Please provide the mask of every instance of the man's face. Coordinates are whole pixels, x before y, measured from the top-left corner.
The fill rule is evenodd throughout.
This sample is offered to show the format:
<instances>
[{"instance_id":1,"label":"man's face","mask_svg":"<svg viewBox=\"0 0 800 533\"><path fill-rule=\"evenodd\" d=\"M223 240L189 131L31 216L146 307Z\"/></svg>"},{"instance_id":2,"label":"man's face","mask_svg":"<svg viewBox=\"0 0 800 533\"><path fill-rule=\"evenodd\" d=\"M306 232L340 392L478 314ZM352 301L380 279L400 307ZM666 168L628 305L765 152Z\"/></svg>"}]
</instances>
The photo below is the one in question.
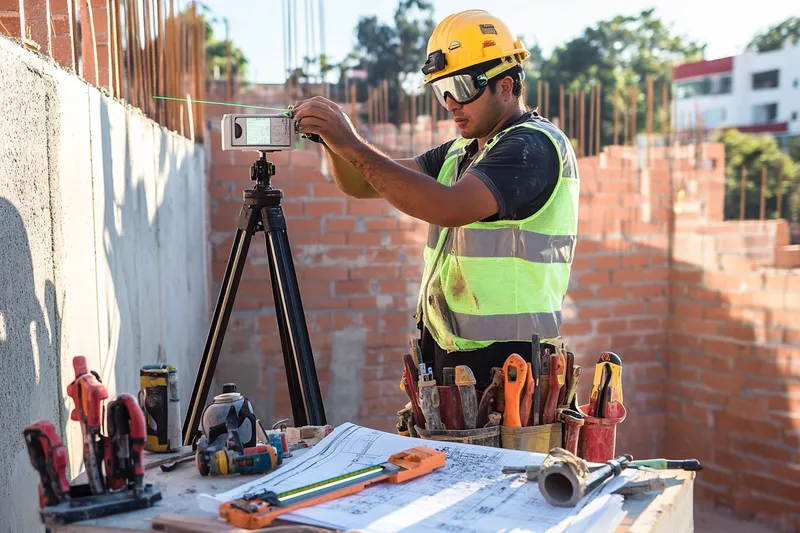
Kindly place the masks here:
<instances>
[{"instance_id":1,"label":"man's face","mask_svg":"<svg viewBox=\"0 0 800 533\"><path fill-rule=\"evenodd\" d=\"M498 83L493 93L487 86L481 96L465 105L457 103L448 95L446 99L447 107L460 131L462 137L470 139L483 137L490 133L496 125L499 117L503 116L503 101L500 94L502 84Z\"/></svg>"}]
</instances>

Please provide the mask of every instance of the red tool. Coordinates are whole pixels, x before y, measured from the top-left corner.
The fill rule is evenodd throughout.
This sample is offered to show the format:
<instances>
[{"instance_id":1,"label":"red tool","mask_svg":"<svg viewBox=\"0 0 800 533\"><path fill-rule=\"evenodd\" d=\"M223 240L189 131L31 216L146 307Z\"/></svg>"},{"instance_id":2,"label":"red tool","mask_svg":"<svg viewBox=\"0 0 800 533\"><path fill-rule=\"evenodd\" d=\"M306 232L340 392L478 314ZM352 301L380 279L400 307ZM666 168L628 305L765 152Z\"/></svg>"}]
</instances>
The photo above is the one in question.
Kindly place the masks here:
<instances>
[{"instance_id":1,"label":"red tool","mask_svg":"<svg viewBox=\"0 0 800 533\"><path fill-rule=\"evenodd\" d=\"M550 389L545 407L543 424L551 424L556 422L556 414L557 404L561 388L565 382L565 375L566 363L564 355L556 353L550 356L550 370L549 379Z\"/></svg>"},{"instance_id":2,"label":"red tool","mask_svg":"<svg viewBox=\"0 0 800 533\"><path fill-rule=\"evenodd\" d=\"M23 432L25 439L28 453L32 464L40 475L39 494L39 507L56 505L63 502L68 498L70 487L66 472L69 464L68 454L53 424L47 420L41 420L26 427Z\"/></svg>"},{"instance_id":3,"label":"red tool","mask_svg":"<svg viewBox=\"0 0 800 533\"><path fill-rule=\"evenodd\" d=\"M138 495L144 488L144 474L143 453L147 435L143 413L135 398L127 393L122 393L113 401L108 404L107 423L108 440L105 449L105 466L108 488L114 490L128 486Z\"/></svg>"},{"instance_id":4,"label":"red tool","mask_svg":"<svg viewBox=\"0 0 800 533\"><path fill-rule=\"evenodd\" d=\"M581 413L570 409L560 408L558 418L565 423L564 448L573 454L577 455L577 451L581 426L584 426L584 419Z\"/></svg>"},{"instance_id":5,"label":"red tool","mask_svg":"<svg viewBox=\"0 0 800 533\"><path fill-rule=\"evenodd\" d=\"M416 447L406 451L393 455L384 463L367 467L341 476L279 494L269 491L253 494L245 494L243 498L221 504L218 515L239 528L258 529L271 525L277 517L292 511L336 499L359 492L368 486L379 482L400 483L428 474L445 465L446 457L444 452L424 447Z\"/></svg>"},{"instance_id":6,"label":"red tool","mask_svg":"<svg viewBox=\"0 0 800 533\"><path fill-rule=\"evenodd\" d=\"M558 406L568 405L569 401L567 396L570 390L574 368L574 353L566 349L566 346L562 345L562 349L561 353L565 355L566 360L565 379L565 385L561 389L559 396Z\"/></svg>"},{"instance_id":7,"label":"red tool","mask_svg":"<svg viewBox=\"0 0 800 533\"><path fill-rule=\"evenodd\" d=\"M522 392L526 382L527 368L527 364L522 357L513 352L506 360L503 368L505 377L504 386L504 392L505 408L502 425L506 427L522 427L521 412L520 412Z\"/></svg>"},{"instance_id":8,"label":"red tool","mask_svg":"<svg viewBox=\"0 0 800 533\"><path fill-rule=\"evenodd\" d=\"M541 397L541 377L542 371L541 356L537 347L534 351L531 367L533 383L532 405L529 425L539 425L541 421L540 413ZM538 339L533 346L538 347Z\"/></svg>"},{"instance_id":9,"label":"red tool","mask_svg":"<svg viewBox=\"0 0 800 533\"><path fill-rule=\"evenodd\" d=\"M455 385L438 385L437 388L439 399L439 409L442 422L447 430L461 430L465 429L463 413L460 402L460 395L458 389Z\"/></svg>"},{"instance_id":10,"label":"red tool","mask_svg":"<svg viewBox=\"0 0 800 533\"><path fill-rule=\"evenodd\" d=\"M70 485L66 476L68 460L66 452L52 424L47 421L40 421L26 428L24 433L31 461L40 476L40 517L43 523L65 524L149 507L162 498L160 489L144 483L143 452L146 440L146 429L144 415L135 397L126 393L120 394L117 399L109 403L105 422L106 435L102 434L102 403L108 394L97 373L88 370L84 356L76 356L73 361L76 377L66 388L75 405L70 417L82 424L84 461L88 483Z\"/></svg>"},{"instance_id":11,"label":"red tool","mask_svg":"<svg viewBox=\"0 0 800 533\"><path fill-rule=\"evenodd\" d=\"M419 399L418 384L419 376L417 368L414 363L414 358L412 354L404 354L403 359L404 369L403 374L405 378L406 392L410 399L416 424L423 430L425 427L425 419L419 404Z\"/></svg>"},{"instance_id":12,"label":"red tool","mask_svg":"<svg viewBox=\"0 0 800 533\"><path fill-rule=\"evenodd\" d=\"M71 414L71 419L80 422L83 439L83 457L89 486L93 494L100 494L105 492L105 485L100 467L103 457L101 450L100 438L102 421L101 416L102 401L108 398L107 388L102 384L98 374L88 371L85 357L76 355L73 359L73 366L75 373L75 380L67 386L67 393L73 399L75 406Z\"/></svg>"}]
</instances>

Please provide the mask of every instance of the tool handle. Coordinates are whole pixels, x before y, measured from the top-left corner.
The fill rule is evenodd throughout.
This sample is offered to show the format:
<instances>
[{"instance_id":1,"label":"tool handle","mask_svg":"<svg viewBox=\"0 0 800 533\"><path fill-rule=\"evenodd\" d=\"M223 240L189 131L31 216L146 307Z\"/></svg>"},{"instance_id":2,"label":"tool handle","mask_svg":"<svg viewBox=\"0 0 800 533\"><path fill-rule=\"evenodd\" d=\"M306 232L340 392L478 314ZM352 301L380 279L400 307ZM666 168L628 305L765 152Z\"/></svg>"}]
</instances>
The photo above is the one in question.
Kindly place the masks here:
<instances>
[{"instance_id":1,"label":"tool handle","mask_svg":"<svg viewBox=\"0 0 800 533\"><path fill-rule=\"evenodd\" d=\"M549 393L545 407L544 414L543 424L551 424L555 422L557 403L560 390L559 381L558 365L559 355L555 354L550 355Z\"/></svg>"},{"instance_id":2,"label":"tool handle","mask_svg":"<svg viewBox=\"0 0 800 533\"><path fill-rule=\"evenodd\" d=\"M406 380L406 391L409 396L416 421L420 428L425 428L425 418L419 405L418 382L418 373L417 368L414 364L414 357L410 354L404 354L403 358L404 368L404 373ZM411 340L415 344L417 343L412 338Z\"/></svg>"},{"instance_id":3,"label":"tool handle","mask_svg":"<svg viewBox=\"0 0 800 533\"><path fill-rule=\"evenodd\" d=\"M40 420L26 427L23 431L27 449L31 463L40 476L40 483L39 502L40 508L64 502L70 491L70 487L66 472L69 465L68 454L52 422L45 420Z\"/></svg>"},{"instance_id":4,"label":"tool handle","mask_svg":"<svg viewBox=\"0 0 800 533\"><path fill-rule=\"evenodd\" d=\"M470 385L459 385L458 388L460 397L465 429L475 429L478 409L476 392L474 386Z\"/></svg>"},{"instance_id":5,"label":"tool handle","mask_svg":"<svg viewBox=\"0 0 800 533\"><path fill-rule=\"evenodd\" d=\"M464 418L460 403L460 397L458 389L455 385L441 385L436 387L438 391L439 399L439 411L442 422L447 430L464 430Z\"/></svg>"},{"instance_id":6,"label":"tool handle","mask_svg":"<svg viewBox=\"0 0 800 533\"><path fill-rule=\"evenodd\" d=\"M497 399L498 391L502 390L504 379L503 369L497 368L494 372L491 383L484 391L481 397L478 407L478 412L476 422L476 427L481 428L485 427L489 420L489 415L492 411L492 407Z\"/></svg>"},{"instance_id":7,"label":"tool handle","mask_svg":"<svg viewBox=\"0 0 800 533\"><path fill-rule=\"evenodd\" d=\"M437 387L435 381L421 380L419 390L419 401L422 412L426 421L426 429L431 430L440 430L444 429L439 409L440 403Z\"/></svg>"},{"instance_id":8,"label":"tool handle","mask_svg":"<svg viewBox=\"0 0 800 533\"><path fill-rule=\"evenodd\" d=\"M503 419L503 426L508 427L522 427L521 414L520 410L522 391L526 382L527 364L522 357L517 354L513 353L506 359L504 366L504 373L505 377L504 388L504 397L505 407Z\"/></svg>"},{"instance_id":9,"label":"tool handle","mask_svg":"<svg viewBox=\"0 0 800 533\"><path fill-rule=\"evenodd\" d=\"M531 367L532 368L534 387L532 399L531 418L532 416L532 425L539 425L540 423L541 382L541 358L538 347L538 336L535 336L534 355Z\"/></svg>"},{"instance_id":10,"label":"tool handle","mask_svg":"<svg viewBox=\"0 0 800 533\"><path fill-rule=\"evenodd\" d=\"M527 363L527 370L526 374L525 385L522 391L522 397L520 401L520 419L522 426L529 426L531 409L532 409L534 386L532 363Z\"/></svg>"},{"instance_id":11,"label":"tool handle","mask_svg":"<svg viewBox=\"0 0 800 533\"><path fill-rule=\"evenodd\" d=\"M99 433L102 423L101 412L102 400L109 398L107 390L94 373L88 371L85 356L77 356L72 359L76 376L74 381L67 386L67 394L73 399L75 407L71 413L72 420L81 422L94 431Z\"/></svg>"}]
</instances>

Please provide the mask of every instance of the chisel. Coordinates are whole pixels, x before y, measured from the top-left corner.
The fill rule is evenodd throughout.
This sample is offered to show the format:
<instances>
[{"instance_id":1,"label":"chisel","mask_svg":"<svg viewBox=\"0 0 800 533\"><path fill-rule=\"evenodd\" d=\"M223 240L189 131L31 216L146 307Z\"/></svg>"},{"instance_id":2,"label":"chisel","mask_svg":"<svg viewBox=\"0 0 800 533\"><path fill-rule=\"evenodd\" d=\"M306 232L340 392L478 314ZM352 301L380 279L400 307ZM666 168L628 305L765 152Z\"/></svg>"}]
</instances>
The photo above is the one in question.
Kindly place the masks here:
<instances>
[{"instance_id":1,"label":"chisel","mask_svg":"<svg viewBox=\"0 0 800 533\"><path fill-rule=\"evenodd\" d=\"M549 380L550 388L544 414L543 424L553 424L556 420L556 415L557 403L561 388L564 384L565 378L565 369L566 363L563 354L554 354L550 356L550 371Z\"/></svg>"},{"instance_id":2,"label":"chisel","mask_svg":"<svg viewBox=\"0 0 800 533\"><path fill-rule=\"evenodd\" d=\"M420 379L418 383L419 397L419 404L426 422L426 430L441 430L445 429L441 419L439 410L440 402L436 382L429 367L425 372L424 363L420 365Z\"/></svg>"}]
</instances>

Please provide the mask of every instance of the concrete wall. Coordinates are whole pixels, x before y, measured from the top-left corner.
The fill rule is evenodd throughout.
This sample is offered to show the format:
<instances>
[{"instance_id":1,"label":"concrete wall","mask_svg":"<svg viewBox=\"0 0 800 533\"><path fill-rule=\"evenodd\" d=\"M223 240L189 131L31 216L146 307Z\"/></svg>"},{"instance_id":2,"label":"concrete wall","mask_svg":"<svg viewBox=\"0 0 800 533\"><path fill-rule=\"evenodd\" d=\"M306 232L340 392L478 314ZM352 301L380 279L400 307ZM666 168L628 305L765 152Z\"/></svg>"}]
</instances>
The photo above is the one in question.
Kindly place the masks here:
<instances>
[{"instance_id":1,"label":"concrete wall","mask_svg":"<svg viewBox=\"0 0 800 533\"><path fill-rule=\"evenodd\" d=\"M21 432L26 425L44 417L58 426L68 446L73 476L83 469L78 424L68 420L72 402L65 389L73 378L72 357L83 354L108 387L110 398L121 392L138 392L138 369L145 363L169 362L178 365L183 411L187 402L205 338L208 314L206 232L206 164L204 147L167 130L9 40L0 38L0 175L0 425L5 433L0 442L0 532L42 531L36 512L38 477L29 461Z\"/></svg>"}]
</instances>

